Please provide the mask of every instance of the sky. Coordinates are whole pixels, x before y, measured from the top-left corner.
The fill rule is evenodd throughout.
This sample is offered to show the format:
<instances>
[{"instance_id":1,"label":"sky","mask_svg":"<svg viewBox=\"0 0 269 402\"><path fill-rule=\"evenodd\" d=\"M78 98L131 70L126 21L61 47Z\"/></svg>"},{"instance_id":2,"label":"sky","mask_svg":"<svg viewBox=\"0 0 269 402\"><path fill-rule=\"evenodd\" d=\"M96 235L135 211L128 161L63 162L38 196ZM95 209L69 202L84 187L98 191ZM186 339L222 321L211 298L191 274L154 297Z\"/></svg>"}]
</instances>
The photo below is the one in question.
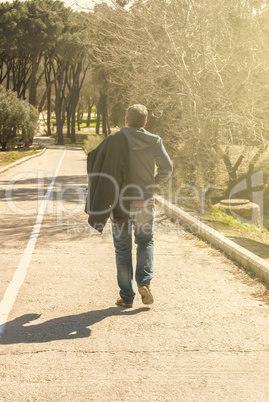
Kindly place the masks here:
<instances>
[{"instance_id":1,"label":"sky","mask_svg":"<svg viewBox=\"0 0 269 402\"><path fill-rule=\"evenodd\" d=\"M66 5L75 9L85 8L88 9L93 9L94 5L97 2L90 0L62 0ZM78 8L77 6L78 4Z\"/></svg>"},{"instance_id":2,"label":"sky","mask_svg":"<svg viewBox=\"0 0 269 402\"><path fill-rule=\"evenodd\" d=\"M62 0L66 5L73 8L78 10L82 8L86 11L86 9L93 9L95 3L99 3L101 1L87 0ZM0 0L0 3L3 3L7 1L10 3L14 2L12 1L14 0ZM20 0L22 1L24 0Z\"/></svg>"}]
</instances>

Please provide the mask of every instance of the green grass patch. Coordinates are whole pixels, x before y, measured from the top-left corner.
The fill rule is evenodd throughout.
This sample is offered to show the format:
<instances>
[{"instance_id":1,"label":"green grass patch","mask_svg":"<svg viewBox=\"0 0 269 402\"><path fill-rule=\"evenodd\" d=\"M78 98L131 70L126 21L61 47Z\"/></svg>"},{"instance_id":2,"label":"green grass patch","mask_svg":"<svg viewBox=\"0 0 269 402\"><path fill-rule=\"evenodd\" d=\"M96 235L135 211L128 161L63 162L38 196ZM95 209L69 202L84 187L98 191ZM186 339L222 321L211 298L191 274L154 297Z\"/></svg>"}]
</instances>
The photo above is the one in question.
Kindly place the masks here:
<instances>
[{"instance_id":1,"label":"green grass patch","mask_svg":"<svg viewBox=\"0 0 269 402\"><path fill-rule=\"evenodd\" d=\"M67 137L67 133L63 133L64 145L73 146L81 146L84 150L87 153L98 146L103 140L105 137L105 135L101 134L102 135L98 135L94 133L94 129L89 132L85 132L81 131L76 132L76 141L75 143L71 142L71 138ZM57 138L56 134L52 134L56 141L58 139Z\"/></svg>"},{"instance_id":2,"label":"green grass patch","mask_svg":"<svg viewBox=\"0 0 269 402\"><path fill-rule=\"evenodd\" d=\"M212 218L213 216L213 221L222 223L238 229L244 230L253 233L265 233L269 236L269 233L267 229L263 228L261 228L253 224L244 223L238 220L227 214L217 207L211 206L209 209L209 213L210 211Z\"/></svg>"},{"instance_id":3,"label":"green grass patch","mask_svg":"<svg viewBox=\"0 0 269 402\"><path fill-rule=\"evenodd\" d=\"M33 155L40 152L40 149L38 150L22 148L18 149L16 149L8 151L0 151L0 168L4 167L22 158Z\"/></svg>"},{"instance_id":4,"label":"green grass patch","mask_svg":"<svg viewBox=\"0 0 269 402\"><path fill-rule=\"evenodd\" d=\"M93 118L90 122L90 126L87 126L87 118L85 117L81 120L80 127L81 128L96 128L97 119ZM51 119L51 126L52 124L55 128L56 130L56 119L57 118L53 117ZM67 119L65 119L64 127L65 126L66 128L67 124ZM75 124L76 130L78 126L78 125L76 120ZM100 119L100 124L102 124L102 119Z\"/></svg>"}]
</instances>

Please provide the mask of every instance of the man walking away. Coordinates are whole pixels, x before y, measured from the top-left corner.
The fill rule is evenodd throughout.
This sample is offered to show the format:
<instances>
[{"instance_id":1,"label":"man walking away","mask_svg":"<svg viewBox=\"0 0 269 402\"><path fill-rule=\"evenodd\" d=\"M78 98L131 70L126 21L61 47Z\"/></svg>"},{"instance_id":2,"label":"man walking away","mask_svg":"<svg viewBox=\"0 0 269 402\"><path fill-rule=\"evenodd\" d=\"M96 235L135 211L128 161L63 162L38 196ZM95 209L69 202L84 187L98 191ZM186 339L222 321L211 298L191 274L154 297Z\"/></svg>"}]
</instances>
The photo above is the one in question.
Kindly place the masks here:
<instances>
[{"instance_id":1,"label":"man walking away","mask_svg":"<svg viewBox=\"0 0 269 402\"><path fill-rule=\"evenodd\" d=\"M153 298L150 287L150 284L153 277L153 249L154 245L153 234L154 208L154 187L167 181L172 172L172 163L164 147L160 137L145 130L148 113L146 107L142 105L136 104L127 109L125 121L125 126L121 130L127 140L129 150L128 183L122 190L120 195L119 202L122 209L124 209L124 200L128 199L130 203L129 210L124 215L128 217L123 222L121 214L118 209L113 210L112 214L113 238L115 249L117 272L117 278L121 296L117 299L116 304L127 308L132 307L134 298L136 294L133 285L132 242L132 232L134 231L135 242L137 246L136 255L136 262L135 279L143 303L148 305L153 303ZM157 167L157 172L155 175L155 164Z\"/></svg>"}]
</instances>

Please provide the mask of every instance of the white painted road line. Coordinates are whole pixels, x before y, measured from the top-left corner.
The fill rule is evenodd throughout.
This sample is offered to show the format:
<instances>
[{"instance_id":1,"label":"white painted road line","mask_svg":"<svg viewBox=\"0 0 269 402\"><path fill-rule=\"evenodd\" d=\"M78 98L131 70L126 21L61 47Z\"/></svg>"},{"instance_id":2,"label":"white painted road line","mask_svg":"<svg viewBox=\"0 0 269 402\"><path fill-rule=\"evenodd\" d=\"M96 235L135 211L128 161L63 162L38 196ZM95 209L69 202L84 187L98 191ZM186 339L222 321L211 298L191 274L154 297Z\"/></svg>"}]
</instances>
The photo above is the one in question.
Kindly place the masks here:
<instances>
[{"instance_id":1,"label":"white painted road line","mask_svg":"<svg viewBox=\"0 0 269 402\"><path fill-rule=\"evenodd\" d=\"M66 152L66 150L64 150L63 154L58 164L57 168L46 193L39 208L37 218L28 242L21 259L19 264L15 272L11 282L8 287L0 304L0 337L4 330L8 317L13 306L21 286L23 284L28 268L30 264L35 247L40 231L43 219L46 209L49 198Z\"/></svg>"}]
</instances>

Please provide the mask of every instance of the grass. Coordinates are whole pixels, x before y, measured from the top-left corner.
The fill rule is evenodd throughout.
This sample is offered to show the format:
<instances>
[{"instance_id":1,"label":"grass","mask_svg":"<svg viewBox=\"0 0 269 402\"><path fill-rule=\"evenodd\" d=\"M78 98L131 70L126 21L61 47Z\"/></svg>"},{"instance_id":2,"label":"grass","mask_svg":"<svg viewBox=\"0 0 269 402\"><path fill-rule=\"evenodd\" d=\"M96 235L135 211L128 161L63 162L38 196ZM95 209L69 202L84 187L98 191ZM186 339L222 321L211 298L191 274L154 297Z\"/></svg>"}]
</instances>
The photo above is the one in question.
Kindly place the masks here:
<instances>
[{"instance_id":1,"label":"grass","mask_svg":"<svg viewBox=\"0 0 269 402\"><path fill-rule=\"evenodd\" d=\"M1 151L0 154L0 168L2 168L22 158L29 156L31 156L41 151L39 150L30 149L24 148L20 148L22 149L15 149L8 151Z\"/></svg>"},{"instance_id":2,"label":"grass","mask_svg":"<svg viewBox=\"0 0 269 402\"><path fill-rule=\"evenodd\" d=\"M197 214L197 217L202 221L215 229L228 238L235 237L252 240L261 243L265 245L269 245L269 231L263 227L259 227L255 225L244 223L226 214L226 213L215 207L211 206L208 211L203 214Z\"/></svg>"},{"instance_id":3,"label":"grass","mask_svg":"<svg viewBox=\"0 0 269 402\"><path fill-rule=\"evenodd\" d=\"M90 134L89 132L84 132L82 131L76 132L76 143L71 142L71 138L67 137L67 136L66 132L63 133L64 145L73 146L81 146L84 150L87 153L98 146L99 144L105 137L103 134L98 135L94 133L95 129L94 130L90 130ZM56 134L53 134L53 136L56 140Z\"/></svg>"},{"instance_id":4,"label":"grass","mask_svg":"<svg viewBox=\"0 0 269 402\"><path fill-rule=\"evenodd\" d=\"M245 230L252 233L266 233L268 236L269 234L268 230L264 228L260 228L257 226L253 224L244 223L238 220L239 219L234 219L232 216L228 215L223 211L216 207L212 206L209 209L209 210L214 218L215 223L216 222L222 222L222 223L233 227L238 229Z\"/></svg>"},{"instance_id":5,"label":"grass","mask_svg":"<svg viewBox=\"0 0 269 402\"><path fill-rule=\"evenodd\" d=\"M91 118L90 125L91 126L87 126L87 117L84 116L80 124L80 128L86 128L91 129L96 127L97 119L95 118ZM51 118L51 125L57 126L56 125L56 117L54 116L52 117ZM67 125L67 119L65 119L64 126L65 128ZM76 119L75 125L77 131L77 129L78 125ZM102 118L100 118L100 122L102 125Z\"/></svg>"}]
</instances>

